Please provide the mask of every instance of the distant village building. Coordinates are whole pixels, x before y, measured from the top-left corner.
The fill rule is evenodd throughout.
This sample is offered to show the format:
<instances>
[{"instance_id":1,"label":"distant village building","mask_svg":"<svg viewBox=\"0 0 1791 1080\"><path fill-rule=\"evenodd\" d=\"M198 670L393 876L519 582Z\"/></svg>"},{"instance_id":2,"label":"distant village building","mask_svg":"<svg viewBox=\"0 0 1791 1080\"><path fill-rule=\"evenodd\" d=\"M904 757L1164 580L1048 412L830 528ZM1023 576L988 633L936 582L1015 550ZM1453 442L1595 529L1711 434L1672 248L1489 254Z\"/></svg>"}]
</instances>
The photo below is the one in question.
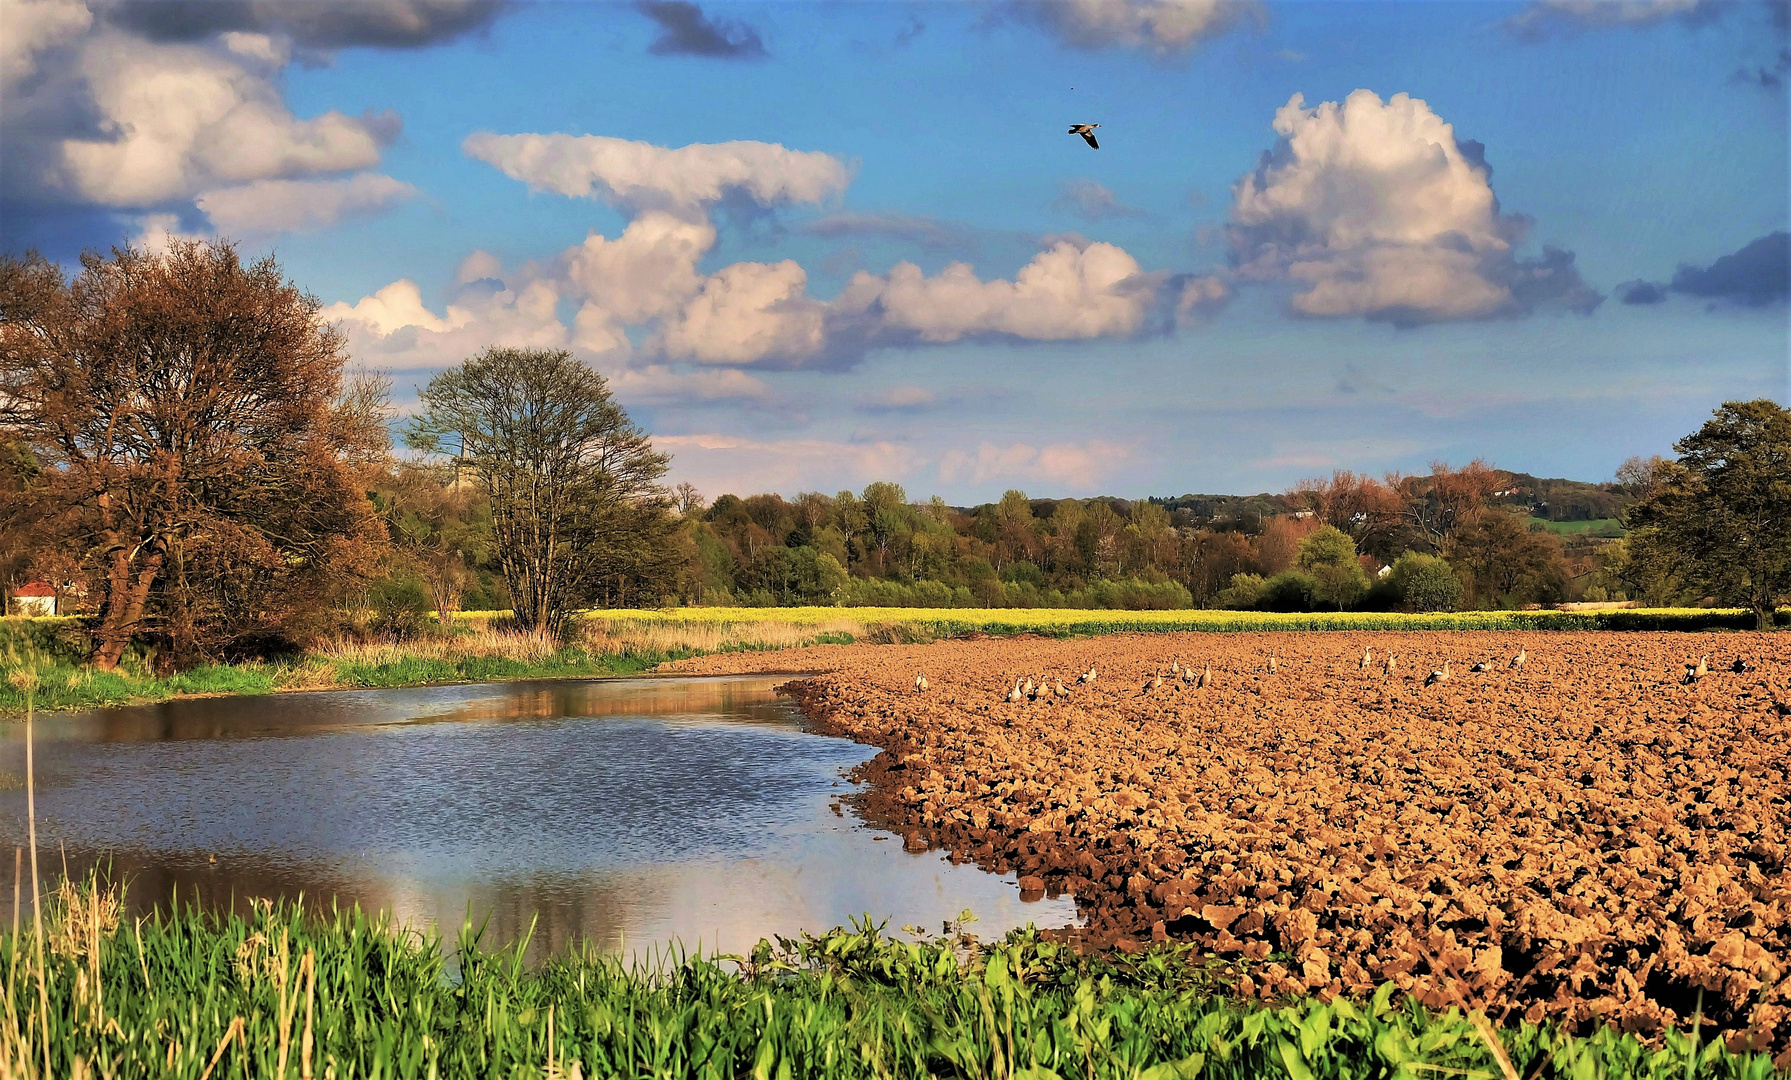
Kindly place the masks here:
<instances>
[{"instance_id":1,"label":"distant village building","mask_svg":"<svg viewBox=\"0 0 1791 1080\"><path fill-rule=\"evenodd\" d=\"M56 614L57 602L57 590L52 584L42 581L33 581L25 584L14 590L10 613L25 616L52 616Z\"/></svg>"}]
</instances>

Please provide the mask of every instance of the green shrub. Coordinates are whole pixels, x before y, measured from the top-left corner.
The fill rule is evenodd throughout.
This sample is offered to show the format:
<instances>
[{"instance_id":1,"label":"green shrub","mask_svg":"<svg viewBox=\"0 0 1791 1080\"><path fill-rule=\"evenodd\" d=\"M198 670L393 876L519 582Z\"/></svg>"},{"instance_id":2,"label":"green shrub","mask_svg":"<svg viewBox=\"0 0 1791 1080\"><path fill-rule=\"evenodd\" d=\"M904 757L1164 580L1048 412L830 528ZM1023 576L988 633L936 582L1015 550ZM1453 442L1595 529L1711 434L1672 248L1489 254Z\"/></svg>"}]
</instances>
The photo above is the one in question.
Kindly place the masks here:
<instances>
[{"instance_id":1,"label":"green shrub","mask_svg":"<svg viewBox=\"0 0 1791 1080\"><path fill-rule=\"evenodd\" d=\"M1321 586L1311 574L1295 569L1277 574L1264 582L1257 606L1261 610L1275 612L1311 612L1316 606Z\"/></svg>"},{"instance_id":2,"label":"green shrub","mask_svg":"<svg viewBox=\"0 0 1791 1080\"><path fill-rule=\"evenodd\" d=\"M434 605L425 586L414 576L403 574L386 578L375 583L369 594L370 621L369 627L374 633L400 640L415 636L422 628Z\"/></svg>"},{"instance_id":3,"label":"green shrub","mask_svg":"<svg viewBox=\"0 0 1791 1080\"><path fill-rule=\"evenodd\" d=\"M1327 525L1309 535L1301 542L1295 565L1297 569L1306 573L1313 581L1312 598L1313 606L1324 605L1340 610L1353 605L1369 590L1370 583L1360 564L1353 539L1335 527ZM1305 610L1288 608L1276 610Z\"/></svg>"},{"instance_id":4,"label":"green shrub","mask_svg":"<svg viewBox=\"0 0 1791 1080\"><path fill-rule=\"evenodd\" d=\"M1220 591L1217 597L1217 605L1221 608L1235 610L1251 610L1256 608L1262 596L1264 580L1261 576L1253 573L1233 574L1229 586Z\"/></svg>"},{"instance_id":5,"label":"green shrub","mask_svg":"<svg viewBox=\"0 0 1791 1080\"><path fill-rule=\"evenodd\" d=\"M1463 593L1462 580L1442 557L1408 550L1395 561L1389 574L1389 584L1407 608L1419 612L1453 611L1459 606Z\"/></svg>"}]
</instances>

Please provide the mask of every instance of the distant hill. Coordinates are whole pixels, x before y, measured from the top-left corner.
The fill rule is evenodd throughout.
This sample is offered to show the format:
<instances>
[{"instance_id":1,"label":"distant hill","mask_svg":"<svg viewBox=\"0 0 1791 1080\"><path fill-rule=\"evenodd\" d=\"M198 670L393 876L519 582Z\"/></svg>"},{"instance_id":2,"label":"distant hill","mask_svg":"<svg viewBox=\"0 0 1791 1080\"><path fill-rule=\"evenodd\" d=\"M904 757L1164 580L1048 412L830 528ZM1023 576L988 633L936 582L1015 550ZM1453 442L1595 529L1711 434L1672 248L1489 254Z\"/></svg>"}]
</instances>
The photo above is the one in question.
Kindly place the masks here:
<instances>
[{"instance_id":1,"label":"distant hill","mask_svg":"<svg viewBox=\"0 0 1791 1080\"><path fill-rule=\"evenodd\" d=\"M1531 516L1554 522L1599 521L1618 518L1635 500L1635 496L1613 483L1595 483L1559 478L1539 478L1528 474L1499 470L1510 479L1503 490L1511 493L1497 498L1500 504L1525 511Z\"/></svg>"},{"instance_id":2,"label":"distant hill","mask_svg":"<svg viewBox=\"0 0 1791 1080\"><path fill-rule=\"evenodd\" d=\"M1527 473L1498 470L1502 485L1493 502L1520 515L1550 522L1609 522L1618 518L1636 499L1615 483L1597 483L1561 478L1540 478ZM1176 496L1151 496L1146 500L1169 511L1177 525L1225 526L1231 522L1253 532L1262 519L1292 512L1296 508L1286 495L1265 492L1249 495L1187 493ZM1103 501L1124 517L1129 511L1132 500L1114 496L1100 496L1076 501L1086 504ZM1029 500L1035 517L1047 517L1061 499L1036 498ZM968 507L950 507L956 512L973 516L991 503Z\"/></svg>"}]
</instances>

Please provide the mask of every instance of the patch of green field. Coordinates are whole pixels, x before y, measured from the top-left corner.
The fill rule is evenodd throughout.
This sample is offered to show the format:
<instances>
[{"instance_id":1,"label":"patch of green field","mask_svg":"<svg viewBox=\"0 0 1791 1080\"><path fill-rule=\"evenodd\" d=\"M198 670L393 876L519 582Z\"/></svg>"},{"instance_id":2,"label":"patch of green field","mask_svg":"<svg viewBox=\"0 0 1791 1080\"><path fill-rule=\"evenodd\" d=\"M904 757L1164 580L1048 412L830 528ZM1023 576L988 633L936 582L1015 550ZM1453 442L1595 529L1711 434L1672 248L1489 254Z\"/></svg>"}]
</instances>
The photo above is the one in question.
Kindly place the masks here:
<instances>
[{"instance_id":1,"label":"patch of green field","mask_svg":"<svg viewBox=\"0 0 1791 1080\"><path fill-rule=\"evenodd\" d=\"M943 941L898 941L866 928L771 944L738 959L672 955L654 967L633 967L585 948L527 968L518 950L489 951L469 926L450 957L435 938L399 931L356 910L312 919L285 905L260 905L249 920L199 912L120 919L114 896L70 889L48 904L42 967L30 922L0 937L7 1007L0 1017L0 1068L9 1076L449 1078L521 1077L882 1078L960 1077L1017 1080L1178 1080L1182 1078L1523 1077L1769 1078L1773 1068L1765 1054L1730 1054L1719 1039L1671 1031L1651 1046L1608 1027L1584 1038L1528 1023L1496 1030L1478 1014L1426 1011L1385 985L1367 1001L1300 999L1265 1008L1227 996L1228 968L1169 946L1136 956L1083 957L1024 929L989 947L959 936Z\"/></svg>"},{"instance_id":2,"label":"patch of green field","mask_svg":"<svg viewBox=\"0 0 1791 1080\"><path fill-rule=\"evenodd\" d=\"M1625 535L1625 530L1620 520L1614 518L1576 521L1553 521L1536 517L1531 517L1527 519L1532 530L1539 528L1560 535L1585 535L1597 537L1619 538Z\"/></svg>"}]
</instances>

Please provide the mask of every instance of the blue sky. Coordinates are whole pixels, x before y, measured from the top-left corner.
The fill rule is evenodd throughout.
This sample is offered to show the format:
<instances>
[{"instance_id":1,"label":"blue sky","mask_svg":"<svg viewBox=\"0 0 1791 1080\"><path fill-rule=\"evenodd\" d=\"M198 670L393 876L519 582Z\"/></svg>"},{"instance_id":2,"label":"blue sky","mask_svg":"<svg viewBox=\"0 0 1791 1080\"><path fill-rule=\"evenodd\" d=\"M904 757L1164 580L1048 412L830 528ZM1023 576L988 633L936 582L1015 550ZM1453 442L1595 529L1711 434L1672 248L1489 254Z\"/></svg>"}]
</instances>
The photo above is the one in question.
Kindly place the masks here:
<instances>
[{"instance_id":1,"label":"blue sky","mask_svg":"<svg viewBox=\"0 0 1791 1080\"><path fill-rule=\"evenodd\" d=\"M610 376L621 399L703 492L856 488L877 477L968 503L1016 486L1038 496L1276 490L1339 467L1379 473L1477 457L1531 473L1605 479L1627 455L1663 452L1726 398L1791 398L1791 324L1786 301L1788 43L1784 6L1699 0L1548 0L1542 3L1221 3L1216 0L1082 0L933 4L843 1L761 5L213 0L198 5L0 0L6 34L2 246L69 259L83 247L225 233L253 253L268 250L343 323L357 364L391 372L401 407L433 373L485 344L569 347ZM1070 122L1100 122L1098 152L1064 130Z\"/></svg>"}]
</instances>

